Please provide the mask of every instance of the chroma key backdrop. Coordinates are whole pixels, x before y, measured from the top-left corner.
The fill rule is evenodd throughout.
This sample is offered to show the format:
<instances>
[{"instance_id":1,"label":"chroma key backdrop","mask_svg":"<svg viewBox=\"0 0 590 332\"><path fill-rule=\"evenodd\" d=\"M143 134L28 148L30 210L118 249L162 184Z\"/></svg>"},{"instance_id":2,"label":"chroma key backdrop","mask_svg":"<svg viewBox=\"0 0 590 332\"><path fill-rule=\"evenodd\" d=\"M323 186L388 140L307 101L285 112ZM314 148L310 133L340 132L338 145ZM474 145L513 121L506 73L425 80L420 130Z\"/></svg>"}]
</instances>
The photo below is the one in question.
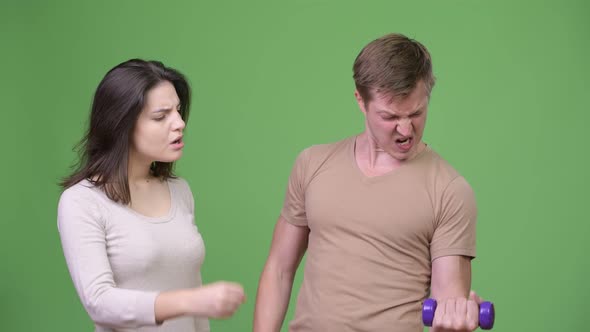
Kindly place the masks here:
<instances>
[{"instance_id":1,"label":"chroma key backdrop","mask_svg":"<svg viewBox=\"0 0 590 332\"><path fill-rule=\"evenodd\" d=\"M72 149L86 129L92 94L108 69L130 58L157 59L187 75L193 89L193 102L185 138L184 157L177 163L177 174L189 181L195 197L197 223L206 244L206 258L201 272L205 283L226 279L244 284L248 300L230 320L211 320L212 332L250 331L258 280L269 249L273 228L281 209L288 177L297 154L309 145L332 142L363 131L363 118L353 97L352 63L363 45L389 32L400 32L425 44L432 54L437 81L432 94L424 140L456 168L474 188L478 202L477 257L473 262L473 290L496 305L496 331L587 331L590 263L589 172L589 98L590 2L580 0L550 1L480 1L474 0L418 1L377 0L363 1L312 0L272 1L72 1L4 0L0 3L1 79L1 163L0 300L0 331L92 331L93 325L78 298L64 260L57 229L56 214L60 179L67 174L76 156ZM298 271L283 331L287 331L302 278L305 260Z\"/></svg>"}]
</instances>

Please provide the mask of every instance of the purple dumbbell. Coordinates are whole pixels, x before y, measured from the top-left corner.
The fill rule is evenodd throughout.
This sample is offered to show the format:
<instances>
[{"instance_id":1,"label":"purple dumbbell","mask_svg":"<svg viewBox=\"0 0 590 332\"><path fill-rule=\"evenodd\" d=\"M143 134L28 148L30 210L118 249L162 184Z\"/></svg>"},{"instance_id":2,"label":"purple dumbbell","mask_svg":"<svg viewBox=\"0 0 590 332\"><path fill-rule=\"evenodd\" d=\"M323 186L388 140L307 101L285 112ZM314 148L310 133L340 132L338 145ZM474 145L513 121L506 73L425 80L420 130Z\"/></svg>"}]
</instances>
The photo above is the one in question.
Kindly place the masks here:
<instances>
[{"instance_id":1,"label":"purple dumbbell","mask_svg":"<svg viewBox=\"0 0 590 332\"><path fill-rule=\"evenodd\" d=\"M479 326L484 330L489 330L493 328L495 317L495 312L493 303L485 301L481 303L479 307ZM429 298L423 303L422 318L423 324L428 327L432 326L437 305L436 300Z\"/></svg>"}]
</instances>

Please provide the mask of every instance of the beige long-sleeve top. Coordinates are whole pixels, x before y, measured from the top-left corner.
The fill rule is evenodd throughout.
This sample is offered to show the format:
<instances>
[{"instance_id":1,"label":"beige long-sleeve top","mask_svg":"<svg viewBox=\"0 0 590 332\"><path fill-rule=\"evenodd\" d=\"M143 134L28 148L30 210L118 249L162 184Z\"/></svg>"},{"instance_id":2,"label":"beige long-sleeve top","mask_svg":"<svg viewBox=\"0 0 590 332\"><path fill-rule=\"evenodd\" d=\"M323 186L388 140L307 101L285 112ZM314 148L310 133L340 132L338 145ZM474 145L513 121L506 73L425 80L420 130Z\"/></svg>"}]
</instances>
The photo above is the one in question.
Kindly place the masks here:
<instances>
[{"instance_id":1,"label":"beige long-sleeve top","mask_svg":"<svg viewBox=\"0 0 590 332\"><path fill-rule=\"evenodd\" d=\"M154 306L157 293L168 290L197 287L202 284L200 270L205 254L204 244L194 220L194 203L191 191L185 180L178 178L167 180L171 198L171 206L167 216L154 218L144 216L124 205L113 202L100 190L85 180L65 190L60 197L58 208L58 228L64 253L70 274L82 303L95 324L95 331L105 332L110 331L177 331L198 332L209 331L209 322L206 318L185 317L169 320L160 325L156 324Z\"/></svg>"}]
</instances>

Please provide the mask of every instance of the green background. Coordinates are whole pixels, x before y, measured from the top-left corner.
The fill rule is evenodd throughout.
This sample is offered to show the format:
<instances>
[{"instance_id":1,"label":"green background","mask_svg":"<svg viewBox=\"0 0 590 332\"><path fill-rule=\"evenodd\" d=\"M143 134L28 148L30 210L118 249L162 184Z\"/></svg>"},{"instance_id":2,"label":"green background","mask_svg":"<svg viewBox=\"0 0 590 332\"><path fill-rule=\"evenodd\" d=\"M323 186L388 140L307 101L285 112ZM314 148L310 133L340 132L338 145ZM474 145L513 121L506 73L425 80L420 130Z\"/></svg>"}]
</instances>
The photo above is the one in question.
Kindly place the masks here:
<instances>
[{"instance_id":1,"label":"green background","mask_svg":"<svg viewBox=\"0 0 590 332\"><path fill-rule=\"evenodd\" d=\"M74 160L72 148L84 131L93 91L108 69L129 58L157 59L184 72L193 84L194 102L187 131L185 153L176 170L190 182L196 198L197 219L208 250L202 273L205 281L236 280L244 284L249 300L231 320L211 321L212 331L250 331L258 278L267 255L273 227L281 207L288 175L297 153L309 145L334 141L362 131L364 121L353 99L352 62L364 44L388 32L401 32L424 43L432 53L437 83L433 91L425 140L468 179L478 196L478 258L474 261L473 286L483 297L494 301L497 309L496 331L584 331L587 325L590 263L588 257L590 226L587 210L589 177L588 136L585 129L590 119L586 100L590 72L587 61L590 48L590 6L588 1L297 1L103 1L99 2L3 1L0 7L2 163L0 256L0 331L91 331L92 325L77 297L64 262L56 226L56 205L61 190L56 184ZM294 287L298 289L301 278L300 269ZM287 317L292 316L293 299Z\"/></svg>"}]
</instances>

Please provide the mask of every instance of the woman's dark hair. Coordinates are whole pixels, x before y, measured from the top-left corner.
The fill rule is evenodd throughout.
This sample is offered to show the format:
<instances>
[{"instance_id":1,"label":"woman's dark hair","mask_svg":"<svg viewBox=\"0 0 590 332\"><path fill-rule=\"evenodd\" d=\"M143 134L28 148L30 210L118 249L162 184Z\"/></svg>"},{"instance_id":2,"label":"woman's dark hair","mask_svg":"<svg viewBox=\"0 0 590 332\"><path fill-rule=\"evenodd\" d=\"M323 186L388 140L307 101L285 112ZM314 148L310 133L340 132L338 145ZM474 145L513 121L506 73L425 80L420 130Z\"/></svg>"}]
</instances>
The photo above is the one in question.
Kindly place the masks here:
<instances>
[{"instance_id":1,"label":"woman's dark hair","mask_svg":"<svg viewBox=\"0 0 590 332\"><path fill-rule=\"evenodd\" d=\"M102 189L111 200L125 204L129 204L131 200L128 179L128 158L130 145L136 122L146 102L148 92L158 84L166 81L172 83L180 100L180 113L183 120L187 122L189 113L190 101L190 87L184 76L174 69L166 67L160 62L131 59L116 66L107 73L98 86L94 95L90 116L89 126L85 135L76 147L79 157L73 173L65 178L60 184L65 190L82 180L87 179L97 187ZM174 177L173 168L174 162L156 162L152 163L150 171L153 176L163 179Z\"/></svg>"}]
</instances>

